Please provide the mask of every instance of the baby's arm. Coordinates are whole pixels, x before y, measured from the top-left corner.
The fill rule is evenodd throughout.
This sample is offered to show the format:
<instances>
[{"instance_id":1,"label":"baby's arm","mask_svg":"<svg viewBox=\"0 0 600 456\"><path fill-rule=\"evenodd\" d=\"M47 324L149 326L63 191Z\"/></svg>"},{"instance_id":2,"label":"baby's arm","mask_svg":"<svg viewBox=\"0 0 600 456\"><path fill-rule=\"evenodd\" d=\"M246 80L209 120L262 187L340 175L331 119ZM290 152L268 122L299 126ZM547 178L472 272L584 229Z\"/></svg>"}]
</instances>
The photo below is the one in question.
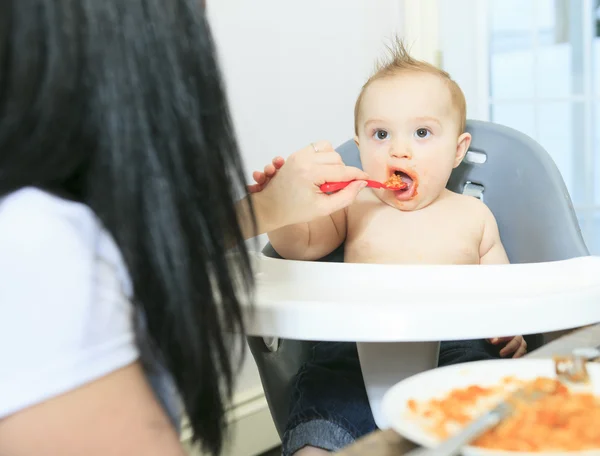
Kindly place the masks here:
<instances>
[{"instance_id":1,"label":"baby's arm","mask_svg":"<svg viewBox=\"0 0 600 456\"><path fill-rule=\"evenodd\" d=\"M480 264L508 264L509 260L506 253L501 240L496 220L494 216L487 206L484 205L484 225L482 239L480 245Z\"/></svg>"},{"instance_id":2,"label":"baby's arm","mask_svg":"<svg viewBox=\"0 0 600 456\"><path fill-rule=\"evenodd\" d=\"M269 240L274 249L283 257L287 259L298 260L317 260L330 253L342 244L346 237L346 210L342 209L329 216L321 217L310 222L287 226L268 233Z\"/></svg>"},{"instance_id":3,"label":"baby's arm","mask_svg":"<svg viewBox=\"0 0 600 456\"><path fill-rule=\"evenodd\" d=\"M496 220L494 216L487 206L484 206L484 226L481 244L480 245L480 264L508 264L510 263L500 238L499 232ZM501 357L506 357L512 355L513 358L518 358L523 356L527 351L527 344L523 336L495 338L487 341L495 345L505 345L499 352Z\"/></svg>"}]
</instances>

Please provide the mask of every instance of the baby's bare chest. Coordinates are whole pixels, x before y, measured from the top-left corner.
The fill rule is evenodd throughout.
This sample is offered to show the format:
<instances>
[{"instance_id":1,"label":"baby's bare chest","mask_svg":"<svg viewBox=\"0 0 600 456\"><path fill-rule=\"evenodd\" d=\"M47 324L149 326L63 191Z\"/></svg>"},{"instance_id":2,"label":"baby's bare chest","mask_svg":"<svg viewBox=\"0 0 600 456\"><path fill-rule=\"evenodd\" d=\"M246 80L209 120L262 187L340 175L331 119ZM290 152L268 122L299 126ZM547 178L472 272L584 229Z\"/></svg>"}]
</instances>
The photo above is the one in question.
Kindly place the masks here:
<instances>
[{"instance_id":1,"label":"baby's bare chest","mask_svg":"<svg viewBox=\"0 0 600 456\"><path fill-rule=\"evenodd\" d=\"M389 206L378 204L357 204L348 209L348 232L345 247L345 261L359 263L418 264L479 264L479 252L482 230L482 226L466 214L461 216L460 211L450 211L443 207L427 209L413 212L402 212Z\"/></svg>"}]
</instances>

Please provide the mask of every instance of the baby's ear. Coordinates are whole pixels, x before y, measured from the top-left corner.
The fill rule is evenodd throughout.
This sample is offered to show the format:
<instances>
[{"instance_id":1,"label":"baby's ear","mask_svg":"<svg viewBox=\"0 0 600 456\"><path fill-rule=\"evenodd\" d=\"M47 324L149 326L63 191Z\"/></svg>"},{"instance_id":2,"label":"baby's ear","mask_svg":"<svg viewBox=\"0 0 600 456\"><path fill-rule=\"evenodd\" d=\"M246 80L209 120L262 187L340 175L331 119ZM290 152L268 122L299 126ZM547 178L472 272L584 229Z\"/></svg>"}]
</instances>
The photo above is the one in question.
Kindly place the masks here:
<instances>
[{"instance_id":1,"label":"baby's ear","mask_svg":"<svg viewBox=\"0 0 600 456\"><path fill-rule=\"evenodd\" d=\"M461 163L469 148L471 141L472 137L471 137L470 133L464 133L459 136L457 143L455 158L454 165L454 169Z\"/></svg>"}]
</instances>

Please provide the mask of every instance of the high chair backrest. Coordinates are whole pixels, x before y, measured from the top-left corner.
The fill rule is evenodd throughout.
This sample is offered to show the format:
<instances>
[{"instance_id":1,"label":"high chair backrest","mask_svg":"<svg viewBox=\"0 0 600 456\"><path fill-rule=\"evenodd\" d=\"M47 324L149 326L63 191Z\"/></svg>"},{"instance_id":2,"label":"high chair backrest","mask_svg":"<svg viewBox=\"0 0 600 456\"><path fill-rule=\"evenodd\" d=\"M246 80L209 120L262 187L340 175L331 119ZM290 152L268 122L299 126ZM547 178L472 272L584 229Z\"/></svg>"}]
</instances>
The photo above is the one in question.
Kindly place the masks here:
<instances>
[{"instance_id":1,"label":"high chair backrest","mask_svg":"<svg viewBox=\"0 0 600 456\"><path fill-rule=\"evenodd\" d=\"M541 262L565 259L589 255L565 184L555 164L547 152L533 139L513 129L489 122L468 120L466 130L472 134L472 143L463 163L453 171L447 187L454 192L468 194L482 199L494 214L497 220L501 237L511 263ZM288 414L290 381L310 352L310 342L280 340L277 351L267 350L262 338L249 338L250 347L256 360L272 414L279 432L283 430ZM350 140L337 149L347 165L361 167L359 152L354 142ZM343 246L320 261L343 261ZM266 255L280 258L269 243L262 252ZM528 339L530 350L541 343L539 335Z\"/></svg>"}]
</instances>

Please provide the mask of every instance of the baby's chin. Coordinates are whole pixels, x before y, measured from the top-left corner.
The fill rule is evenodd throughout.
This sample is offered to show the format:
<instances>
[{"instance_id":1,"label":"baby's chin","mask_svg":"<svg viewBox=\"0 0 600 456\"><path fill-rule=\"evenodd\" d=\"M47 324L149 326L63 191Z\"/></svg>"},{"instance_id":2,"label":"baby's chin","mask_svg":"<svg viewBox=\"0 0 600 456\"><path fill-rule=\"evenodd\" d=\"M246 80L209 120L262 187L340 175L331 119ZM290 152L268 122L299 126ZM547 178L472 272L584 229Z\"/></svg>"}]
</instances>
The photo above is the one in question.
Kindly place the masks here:
<instances>
[{"instance_id":1,"label":"baby's chin","mask_svg":"<svg viewBox=\"0 0 600 456\"><path fill-rule=\"evenodd\" d=\"M407 201L403 201L391 200L389 199L385 202L389 205L404 212L409 212L416 211L423 208L423 206L418 200L414 199Z\"/></svg>"},{"instance_id":2,"label":"baby's chin","mask_svg":"<svg viewBox=\"0 0 600 456\"><path fill-rule=\"evenodd\" d=\"M388 205L404 212L408 212L420 210L428 206L438 198L427 198L427 195L416 194L409 199L399 198L392 192L385 190L380 190L379 197L381 201Z\"/></svg>"},{"instance_id":3,"label":"baby's chin","mask_svg":"<svg viewBox=\"0 0 600 456\"><path fill-rule=\"evenodd\" d=\"M400 210L403 211L413 211L419 209L419 199L416 197L403 201L398 200L392 192L387 190L379 190L377 193L378 198L385 204Z\"/></svg>"}]
</instances>

